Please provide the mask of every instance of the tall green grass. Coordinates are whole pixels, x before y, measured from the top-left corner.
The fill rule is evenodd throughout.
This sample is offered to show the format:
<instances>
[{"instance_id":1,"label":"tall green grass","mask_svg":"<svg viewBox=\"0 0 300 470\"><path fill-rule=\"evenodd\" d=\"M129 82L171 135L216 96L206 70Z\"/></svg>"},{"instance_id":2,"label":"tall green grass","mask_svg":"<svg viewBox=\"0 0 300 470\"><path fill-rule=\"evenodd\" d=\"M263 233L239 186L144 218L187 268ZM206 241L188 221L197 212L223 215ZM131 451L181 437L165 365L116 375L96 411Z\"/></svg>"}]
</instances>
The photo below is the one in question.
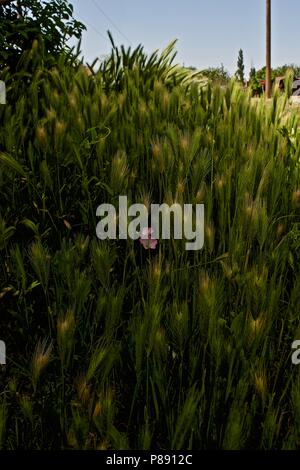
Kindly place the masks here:
<instances>
[{"instance_id":1,"label":"tall green grass","mask_svg":"<svg viewBox=\"0 0 300 470\"><path fill-rule=\"evenodd\" d=\"M0 370L0 446L5 449L151 449L296 449L300 441L300 369L291 363L291 343L300 335L300 193L298 117L285 114L285 100L276 95L271 105L253 104L249 96L233 82L225 89L215 87L173 65L172 48L147 58L141 47L135 51L113 48L111 57L90 72L79 63L63 56L53 68L44 68L43 49L37 44L23 57L16 75L2 73L7 85L8 105L0 107L0 336L7 344L7 365ZM96 208L103 202L117 205L119 195L127 195L131 203L205 203L205 247L199 252L185 252L183 240L160 241L157 249L150 252L131 240L100 242L96 236Z\"/></svg>"}]
</instances>

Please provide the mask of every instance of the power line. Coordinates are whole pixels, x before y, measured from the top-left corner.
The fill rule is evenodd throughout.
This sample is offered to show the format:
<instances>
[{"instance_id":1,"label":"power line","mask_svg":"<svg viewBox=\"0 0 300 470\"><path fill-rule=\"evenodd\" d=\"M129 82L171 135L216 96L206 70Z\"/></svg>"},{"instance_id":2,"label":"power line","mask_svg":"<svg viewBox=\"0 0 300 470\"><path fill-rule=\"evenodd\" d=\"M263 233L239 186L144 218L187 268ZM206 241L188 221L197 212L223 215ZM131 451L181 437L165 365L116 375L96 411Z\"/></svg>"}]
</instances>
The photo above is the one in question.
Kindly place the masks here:
<instances>
[{"instance_id":1,"label":"power line","mask_svg":"<svg viewBox=\"0 0 300 470\"><path fill-rule=\"evenodd\" d=\"M99 5L96 1L97 0L92 0L92 1L96 7L102 14L111 24L119 33L119 34L123 36L124 39L130 43L131 46L132 44L132 43L130 39L122 32L114 22L105 12Z\"/></svg>"},{"instance_id":2,"label":"power line","mask_svg":"<svg viewBox=\"0 0 300 470\"><path fill-rule=\"evenodd\" d=\"M103 33L102 33L93 25L85 20L82 16L77 13L76 12L76 16L78 16L85 24L91 28L102 38L109 43L111 43L110 42L107 37L105 37Z\"/></svg>"}]
</instances>

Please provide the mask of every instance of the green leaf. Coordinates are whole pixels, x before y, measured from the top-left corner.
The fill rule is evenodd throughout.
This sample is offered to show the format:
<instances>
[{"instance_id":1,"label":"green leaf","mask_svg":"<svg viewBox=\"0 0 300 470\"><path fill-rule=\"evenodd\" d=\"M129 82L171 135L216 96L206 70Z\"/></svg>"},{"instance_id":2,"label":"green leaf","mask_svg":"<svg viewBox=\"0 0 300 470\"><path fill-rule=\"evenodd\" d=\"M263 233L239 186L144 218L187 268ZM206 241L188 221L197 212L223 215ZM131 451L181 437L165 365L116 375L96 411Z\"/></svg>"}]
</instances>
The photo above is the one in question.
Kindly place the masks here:
<instances>
[{"instance_id":1,"label":"green leaf","mask_svg":"<svg viewBox=\"0 0 300 470\"><path fill-rule=\"evenodd\" d=\"M20 222L20 223L24 225L31 230L38 236L39 234L39 230L38 225L33 222L32 221L28 219L25 219Z\"/></svg>"},{"instance_id":2,"label":"green leaf","mask_svg":"<svg viewBox=\"0 0 300 470\"><path fill-rule=\"evenodd\" d=\"M22 176L26 178L27 176L25 171L21 164L17 162L14 158L9 155L2 152L0 152L0 162L1 162L8 168L16 172Z\"/></svg>"}]
</instances>

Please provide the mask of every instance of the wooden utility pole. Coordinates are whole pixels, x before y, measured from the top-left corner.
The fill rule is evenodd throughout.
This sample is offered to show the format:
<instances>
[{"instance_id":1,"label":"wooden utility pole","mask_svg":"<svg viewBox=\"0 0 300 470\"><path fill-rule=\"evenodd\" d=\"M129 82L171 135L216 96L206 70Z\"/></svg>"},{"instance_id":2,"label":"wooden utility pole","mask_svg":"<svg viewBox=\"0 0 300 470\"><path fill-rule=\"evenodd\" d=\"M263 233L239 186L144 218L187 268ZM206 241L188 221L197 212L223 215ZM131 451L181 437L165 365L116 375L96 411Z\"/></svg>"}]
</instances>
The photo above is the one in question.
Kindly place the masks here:
<instances>
[{"instance_id":1,"label":"wooden utility pole","mask_svg":"<svg viewBox=\"0 0 300 470\"><path fill-rule=\"evenodd\" d=\"M272 91L271 74L271 0L266 0L266 96L267 98L271 98Z\"/></svg>"}]
</instances>

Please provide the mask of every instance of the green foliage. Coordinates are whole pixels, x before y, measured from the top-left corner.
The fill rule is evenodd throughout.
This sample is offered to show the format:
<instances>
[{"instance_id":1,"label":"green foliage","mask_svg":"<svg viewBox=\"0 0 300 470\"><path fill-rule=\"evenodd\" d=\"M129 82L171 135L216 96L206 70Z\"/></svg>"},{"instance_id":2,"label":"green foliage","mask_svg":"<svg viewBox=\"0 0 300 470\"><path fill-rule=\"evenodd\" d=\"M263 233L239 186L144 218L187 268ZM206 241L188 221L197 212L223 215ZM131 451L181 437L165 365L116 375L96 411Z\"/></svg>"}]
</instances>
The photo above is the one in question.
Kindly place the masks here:
<instances>
[{"instance_id":1,"label":"green foliage","mask_svg":"<svg viewBox=\"0 0 300 470\"><path fill-rule=\"evenodd\" d=\"M256 74L253 74L250 79L250 80L249 84L254 96L258 96L262 94L263 90L262 84L261 83Z\"/></svg>"},{"instance_id":2,"label":"green foliage","mask_svg":"<svg viewBox=\"0 0 300 470\"><path fill-rule=\"evenodd\" d=\"M286 113L284 97L277 96L267 105L264 100L255 102L233 81L226 87L213 86L197 76L172 64L172 46L147 58L140 47L135 51L114 48L110 57L92 74L76 60L71 62L65 54L59 56L54 66L45 63L45 50L41 45L23 54L16 75L6 70L0 76L7 84L8 104L0 107L0 332L7 345L7 365L0 369L0 445L5 449L272 449L299 448L300 423L299 369L291 364L291 343L299 338L300 234L300 173L299 117ZM205 246L200 252L185 252L182 240L160 241L156 250L149 252L131 240L100 242L96 237L96 209L102 202L117 204L120 189L134 202L205 203Z\"/></svg>"},{"instance_id":3,"label":"green foliage","mask_svg":"<svg viewBox=\"0 0 300 470\"><path fill-rule=\"evenodd\" d=\"M0 68L7 66L14 70L23 52L30 49L33 42L43 36L45 49L49 54L56 55L67 48L67 42L72 37L80 38L82 32L85 28L83 24L73 18L73 6L66 0L52 0L48 1L30 0L23 0L19 1L13 1L5 5L0 7Z\"/></svg>"},{"instance_id":4,"label":"green foliage","mask_svg":"<svg viewBox=\"0 0 300 470\"><path fill-rule=\"evenodd\" d=\"M276 78L285 78L285 82L284 87L287 96L291 95L292 84L295 78L300 77L300 67L293 64L281 66L273 69L272 68L271 77L273 84L276 80ZM265 80L266 68L264 67L257 71L256 72L255 68L251 68L249 79L251 88L254 95L258 95L262 94L263 90L262 86L261 81Z\"/></svg>"},{"instance_id":5,"label":"green foliage","mask_svg":"<svg viewBox=\"0 0 300 470\"><path fill-rule=\"evenodd\" d=\"M228 85L230 80L230 76L229 72L225 69L223 64L222 63L220 67L213 67L206 69L202 70L201 73L206 77L215 85L223 86Z\"/></svg>"},{"instance_id":6,"label":"green foliage","mask_svg":"<svg viewBox=\"0 0 300 470\"><path fill-rule=\"evenodd\" d=\"M244 58L242 49L239 50L239 51L237 63L237 70L235 74L236 77L238 81L242 84L246 83L245 82L245 77L244 72L245 68L244 63Z\"/></svg>"},{"instance_id":7,"label":"green foliage","mask_svg":"<svg viewBox=\"0 0 300 470\"><path fill-rule=\"evenodd\" d=\"M142 85L141 91L149 87L153 88L155 82L161 82L167 86L173 87L179 84L189 86L197 84L202 85L206 83L205 79L202 72L177 65L172 65L177 54L174 50L177 40L172 41L164 51L159 55L159 51L155 51L148 57L141 45L132 51L130 46L127 50L122 46L119 48L115 46L111 33L108 30L108 34L113 47L111 54L108 58L101 63L98 71L97 76L103 80L104 88L106 92L113 90L120 92L130 85L135 85L139 91ZM94 67L89 65L91 73L95 74Z\"/></svg>"},{"instance_id":8,"label":"green foliage","mask_svg":"<svg viewBox=\"0 0 300 470\"><path fill-rule=\"evenodd\" d=\"M255 76L256 78L256 71L255 67L252 66L250 70L249 78L250 80L254 78Z\"/></svg>"},{"instance_id":9,"label":"green foliage","mask_svg":"<svg viewBox=\"0 0 300 470\"><path fill-rule=\"evenodd\" d=\"M293 77L300 77L300 66L293 64L288 64L281 66L274 69L273 72L273 77L281 77L285 76L287 72L292 71L293 73Z\"/></svg>"},{"instance_id":10,"label":"green foliage","mask_svg":"<svg viewBox=\"0 0 300 470\"><path fill-rule=\"evenodd\" d=\"M273 82L277 77L283 77L288 73L286 72L292 71L293 78L300 77L300 67L294 64L289 64L291 65L285 65L275 68L272 69L272 72L271 77ZM256 78L259 80L265 80L266 68L264 67L256 71Z\"/></svg>"}]
</instances>

